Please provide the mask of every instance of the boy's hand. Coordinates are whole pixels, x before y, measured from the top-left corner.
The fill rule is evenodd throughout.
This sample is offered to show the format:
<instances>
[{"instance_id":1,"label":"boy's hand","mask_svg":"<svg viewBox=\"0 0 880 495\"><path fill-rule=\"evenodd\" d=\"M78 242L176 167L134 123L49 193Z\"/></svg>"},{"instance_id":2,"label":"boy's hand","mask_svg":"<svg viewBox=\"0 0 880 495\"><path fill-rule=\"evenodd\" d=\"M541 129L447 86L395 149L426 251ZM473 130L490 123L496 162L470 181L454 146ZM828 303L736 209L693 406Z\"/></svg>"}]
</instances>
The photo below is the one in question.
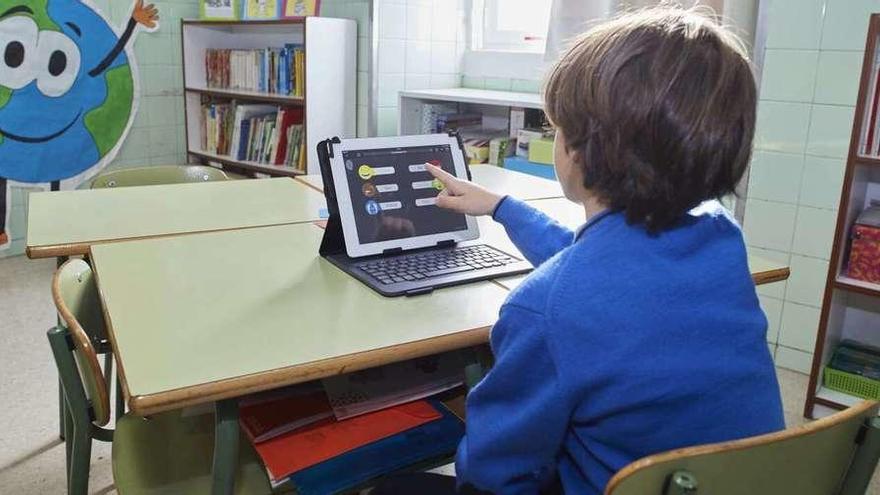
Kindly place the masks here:
<instances>
[{"instance_id":1,"label":"boy's hand","mask_svg":"<svg viewBox=\"0 0 880 495\"><path fill-rule=\"evenodd\" d=\"M443 184L444 188L437 197L436 206L473 216L491 215L503 197L468 181L461 180L446 172L440 168L431 164L426 164L427 170L438 180Z\"/></svg>"}]
</instances>

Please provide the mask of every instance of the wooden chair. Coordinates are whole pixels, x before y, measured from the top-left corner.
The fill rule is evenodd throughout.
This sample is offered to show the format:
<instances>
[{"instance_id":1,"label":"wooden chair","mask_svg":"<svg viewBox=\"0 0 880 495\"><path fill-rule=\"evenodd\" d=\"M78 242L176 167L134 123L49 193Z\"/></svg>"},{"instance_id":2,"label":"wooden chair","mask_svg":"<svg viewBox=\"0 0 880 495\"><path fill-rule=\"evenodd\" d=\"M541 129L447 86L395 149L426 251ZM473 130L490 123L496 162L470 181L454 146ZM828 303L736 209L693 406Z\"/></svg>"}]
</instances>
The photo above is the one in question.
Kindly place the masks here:
<instances>
[{"instance_id":1,"label":"wooden chair","mask_svg":"<svg viewBox=\"0 0 880 495\"><path fill-rule=\"evenodd\" d=\"M880 403L865 401L839 413L807 424L780 432L734 441L681 449L650 456L633 462L617 473L606 486L605 495L741 495L847 495L864 494L880 457L880 421L877 416Z\"/></svg>"},{"instance_id":2,"label":"wooden chair","mask_svg":"<svg viewBox=\"0 0 880 495\"><path fill-rule=\"evenodd\" d=\"M214 438L214 419L211 414L183 417L178 410L145 419L127 414L118 419L114 430L104 428L110 421L109 393L106 380L99 365L94 345L85 325L102 325L102 316L92 272L87 263L74 258L59 268L53 281L53 297L65 325L49 330L48 338L58 370L66 403L67 465L68 494L85 495L88 491L89 468L92 440L112 441L112 466L117 492L123 495L133 494L206 493L211 492L211 472ZM236 473L236 494L269 494L271 490L265 471L247 440L240 440L241 447Z\"/></svg>"},{"instance_id":3,"label":"wooden chair","mask_svg":"<svg viewBox=\"0 0 880 495\"><path fill-rule=\"evenodd\" d=\"M153 166L122 169L116 170L102 174L93 179L90 185L91 189L153 185L216 181L228 180L228 177L224 171L210 166L194 165L168 165L166 166Z\"/></svg>"}]
</instances>

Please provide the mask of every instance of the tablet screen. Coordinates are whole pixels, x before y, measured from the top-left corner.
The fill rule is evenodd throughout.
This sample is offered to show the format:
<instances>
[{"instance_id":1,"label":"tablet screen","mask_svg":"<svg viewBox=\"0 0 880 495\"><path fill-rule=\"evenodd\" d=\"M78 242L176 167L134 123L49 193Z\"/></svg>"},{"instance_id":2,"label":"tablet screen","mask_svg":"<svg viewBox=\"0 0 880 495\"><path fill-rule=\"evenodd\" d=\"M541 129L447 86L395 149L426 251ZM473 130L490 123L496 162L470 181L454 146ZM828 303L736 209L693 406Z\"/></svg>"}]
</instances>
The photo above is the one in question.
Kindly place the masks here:
<instances>
[{"instance_id":1,"label":"tablet screen","mask_svg":"<svg viewBox=\"0 0 880 495\"><path fill-rule=\"evenodd\" d=\"M426 170L425 163L431 163L454 175L455 169L450 144L419 146L343 151L342 156L359 243L364 244L436 234L467 230L468 226L465 216L435 206L436 197L443 186Z\"/></svg>"}]
</instances>

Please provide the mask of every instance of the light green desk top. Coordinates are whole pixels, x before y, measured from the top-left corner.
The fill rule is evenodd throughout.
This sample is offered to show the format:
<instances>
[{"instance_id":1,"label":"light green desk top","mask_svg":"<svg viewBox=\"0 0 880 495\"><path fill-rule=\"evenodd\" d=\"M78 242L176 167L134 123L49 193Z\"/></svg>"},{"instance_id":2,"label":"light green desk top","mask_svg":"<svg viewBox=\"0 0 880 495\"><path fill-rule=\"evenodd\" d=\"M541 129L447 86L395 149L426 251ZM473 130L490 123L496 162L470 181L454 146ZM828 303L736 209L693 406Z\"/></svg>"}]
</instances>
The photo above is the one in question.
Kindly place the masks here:
<instances>
[{"instance_id":1,"label":"light green desk top","mask_svg":"<svg viewBox=\"0 0 880 495\"><path fill-rule=\"evenodd\" d=\"M490 165L471 165L472 181L500 194L507 194L523 200L532 200L548 198L560 198L564 196L558 182ZM320 191L324 190L320 174L298 176L296 179Z\"/></svg>"},{"instance_id":2,"label":"light green desk top","mask_svg":"<svg viewBox=\"0 0 880 495\"><path fill-rule=\"evenodd\" d=\"M91 244L129 239L313 221L318 219L320 209L325 207L324 195L289 178L243 180L101 189L33 193L29 195L28 213L27 254L32 258L85 254Z\"/></svg>"},{"instance_id":3,"label":"light green desk top","mask_svg":"<svg viewBox=\"0 0 880 495\"><path fill-rule=\"evenodd\" d=\"M384 298L318 256L317 251L323 231L309 223L92 245L91 253L114 349L122 368L124 388L133 412L143 415L257 391L485 342L508 291L493 282L485 282L440 290L422 297Z\"/></svg>"}]
</instances>

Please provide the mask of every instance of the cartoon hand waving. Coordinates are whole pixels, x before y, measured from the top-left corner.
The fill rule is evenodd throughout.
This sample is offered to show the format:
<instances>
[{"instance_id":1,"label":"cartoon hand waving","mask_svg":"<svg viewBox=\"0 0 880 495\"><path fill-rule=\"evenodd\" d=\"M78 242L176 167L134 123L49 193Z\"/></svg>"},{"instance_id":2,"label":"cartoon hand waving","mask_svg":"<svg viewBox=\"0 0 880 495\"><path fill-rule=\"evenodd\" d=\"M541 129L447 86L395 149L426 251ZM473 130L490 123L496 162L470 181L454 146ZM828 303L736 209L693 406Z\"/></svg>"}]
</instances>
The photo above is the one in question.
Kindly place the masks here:
<instances>
[{"instance_id":1,"label":"cartoon hand waving","mask_svg":"<svg viewBox=\"0 0 880 495\"><path fill-rule=\"evenodd\" d=\"M132 18L148 29L153 29L156 25L156 21L159 21L158 11L152 3L145 6L143 0L137 0L134 6L132 14Z\"/></svg>"}]
</instances>

